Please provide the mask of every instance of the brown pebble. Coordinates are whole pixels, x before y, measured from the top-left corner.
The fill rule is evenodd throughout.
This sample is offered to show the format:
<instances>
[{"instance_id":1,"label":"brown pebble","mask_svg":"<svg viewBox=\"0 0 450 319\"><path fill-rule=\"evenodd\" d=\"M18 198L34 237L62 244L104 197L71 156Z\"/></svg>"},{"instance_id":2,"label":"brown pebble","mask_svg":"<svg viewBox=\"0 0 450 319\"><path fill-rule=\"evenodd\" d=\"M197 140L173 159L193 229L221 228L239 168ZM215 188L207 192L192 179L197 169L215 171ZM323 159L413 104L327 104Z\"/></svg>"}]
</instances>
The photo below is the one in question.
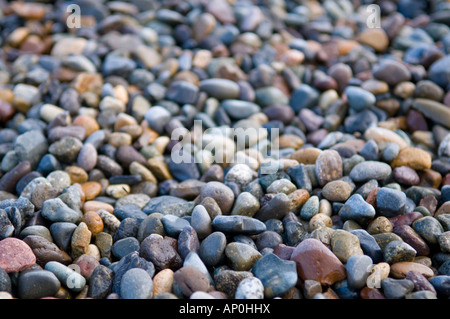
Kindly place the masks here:
<instances>
[{"instance_id":1,"label":"brown pebble","mask_svg":"<svg viewBox=\"0 0 450 319\"><path fill-rule=\"evenodd\" d=\"M72 236L71 245L72 258L76 259L78 257L82 255L87 253L88 245L90 244L91 238L91 233L89 230L87 226L84 222L80 222L80 223L74 231Z\"/></svg>"},{"instance_id":2,"label":"brown pebble","mask_svg":"<svg viewBox=\"0 0 450 319\"><path fill-rule=\"evenodd\" d=\"M16 192L16 185L17 183L22 177L31 172L31 166L30 162L26 161L18 163L12 170L11 170L1 177L0 182L0 190L2 191L6 191L13 194Z\"/></svg>"},{"instance_id":3,"label":"brown pebble","mask_svg":"<svg viewBox=\"0 0 450 319\"><path fill-rule=\"evenodd\" d=\"M418 206L422 206L428 209L429 213L430 212L433 216L436 211L437 206L438 202L435 196L429 195L424 197L420 200L420 201Z\"/></svg>"},{"instance_id":4,"label":"brown pebble","mask_svg":"<svg viewBox=\"0 0 450 319\"><path fill-rule=\"evenodd\" d=\"M440 173L431 169L425 169L421 172L420 177L420 181L419 186L425 187L429 187L437 189L441 185L442 181L442 177Z\"/></svg>"},{"instance_id":5,"label":"brown pebble","mask_svg":"<svg viewBox=\"0 0 450 319\"><path fill-rule=\"evenodd\" d=\"M81 184L82 190L84 192L86 200L89 201L97 197L101 192L102 191L102 187L100 183L98 182L91 181Z\"/></svg>"},{"instance_id":6,"label":"brown pebble","mask_svg":"<svg viewBox=\"0 0 450 319\"><path fill-rule=\"evenodd\" d=\"M114 210L114 207L111 205L107 203L99 201L95 201L91 200L93 201L86 201L84 205L83 206L83 210L84 212L91 211L97 212L98 211L101 209L105 210L110 213L112 214Z\"/></svg>"},{"instance_id":7,"label":"brown pebble","mask_svg":"<svg viewBox=\"0 0 450 319\"><path fill-rule=\"evenodd\" d=\"M96 267L100 265L99 261L94 257L88 254L84 254L80 256L74 261L74 264L78 265L80 268L81 273L80 274L88 280L89 280Z\"/></svg>"},{"instance_id":8,"label":"brown pebble","mask_svg":"<svg viewBox=\"0 0 450 319\"><path fill-rule=\"evenodd\" d=\"M85 170L77 166L68 166L65 168L65 172L69 174L71 181L72 184L77 183L85 183L88 179L88 175Z\"/></svg>"},{"instance_id":9,"label":"brown pebble","mask_svg":"<svg viewBox=\"0 0 450 319\"><path fill-rule=\"evenodd\" d=\"M299 277L303 280L313 280L318 281L323 285L331 285L346 278L346 271L344 266L340 260L322 243L316 239L310 238L303 241L296 247L291 256L291 260L295 261L297 265L297 270Z\"/></svg>"},{"instance_id":10,"label":"brown pebble","mask_svg":"<svg viewBox=\"0 0 450 319\"><path fill-rule=\"evenodd\" d=\"M69 265L72 261L72 259L66 252L62 250L55 244L49 241L42 236L34 235L29 235L22 240L29 245L36 257L36 263L42 267L44 267L47 262L52 261L56 261L65 265Z\"/></svg>"},{"instance_id":11,"label":"brown pebble","mask_svg":"<svg viewBox=\"0 0 450 319\"><path fill-rule=\"evenodd\" d=\"M324 150L318 157L315 164L315 171L317 179L320 185L323 186L329 182L341 178L343 175L343 170L342 161L341 157L337 151L331 150Z\"/></svg>"},{"instance_id":12,"label":"brown pebble","mask_svg":"<svg viewBox=\"0 0 450 319\"><path fill-rule=\"evenodd\" d=\"M432 160L429 153L421 149L414 147L407 147L399 151L398 155L391 164L392 168L395 168L401 166L407 166L413 169L418 170L430 169Z\"/></svg>"},{"instance_id":13,"label":"brown pebble","mask_svg":"<svg viewBox=\"0 0 450 319\"><path fill-rule=\"evenodd\" d=\"M86 137L90 136L92 133L100 129L100 127L96 120L92 117L87 115L78 115L73 121L73 125L77 126L81 126L85 129Z\"/></svg>"},{"instance_id":14,"label":"brown pebble","mask_svg":"<svg viewBox=\"0 0 450 319\"><path fill-rule=\"evenodd\" d=\"M104 228L104 226L103 222L101 218L96 212L92 211L87 211L83 216L81 220L83 222L86 224L93 237L102 232Z\"/></svg>"},{"instance_id":15,"label":"brown pebble","mask_svg":"<svg viewBox=\"0 0 450 319\"><path fill-rule=\"evenodd\" d=\"M418 272L419 273L423 275L424 277L429 278L433 277L434 275L433 271L428 267L424 265L418 263L412 262L398 262L391 265L390 272L390 276L391 276L398 279L404 279L410 271Z\"/></svg>"}]
</instances>

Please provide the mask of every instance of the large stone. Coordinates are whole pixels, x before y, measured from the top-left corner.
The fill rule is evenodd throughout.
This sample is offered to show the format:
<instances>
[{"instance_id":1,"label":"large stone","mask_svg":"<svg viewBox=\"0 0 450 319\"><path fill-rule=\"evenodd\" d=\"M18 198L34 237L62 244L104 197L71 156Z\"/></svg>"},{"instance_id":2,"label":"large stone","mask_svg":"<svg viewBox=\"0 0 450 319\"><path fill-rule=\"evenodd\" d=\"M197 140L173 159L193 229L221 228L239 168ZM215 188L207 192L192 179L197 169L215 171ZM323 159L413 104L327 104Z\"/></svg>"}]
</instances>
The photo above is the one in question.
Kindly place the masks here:
<instances>
[{"instance_id":1,"label":"large stone","mask_svg":"<svg viewBox=\"0 0 450 319\"><path fill-rule=\"evenodd\" d=\"M319 282L323 285L331 285L346 278L346 271L344 266L340 260L319 240L310 238L312 239L306 239L299 244L298 245L293 252L290 259L296 262L298 275L303 280L314 280Z\"/></svg>"}]
</instances>

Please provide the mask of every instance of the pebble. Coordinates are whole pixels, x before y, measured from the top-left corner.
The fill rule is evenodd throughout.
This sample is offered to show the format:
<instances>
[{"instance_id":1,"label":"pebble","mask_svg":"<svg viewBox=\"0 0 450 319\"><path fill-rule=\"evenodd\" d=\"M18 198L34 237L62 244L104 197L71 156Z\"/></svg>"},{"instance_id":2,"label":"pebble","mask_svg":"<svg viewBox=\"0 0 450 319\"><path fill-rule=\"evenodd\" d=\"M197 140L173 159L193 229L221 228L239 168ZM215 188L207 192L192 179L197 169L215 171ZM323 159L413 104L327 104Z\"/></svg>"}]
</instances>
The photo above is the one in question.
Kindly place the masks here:
<instances>
[{"instance_id":1,"label":"pebble","mask_svg":"<svg viewBox=\"0 0 450 319\"><path fill-rule=\"evenodd\" d=\"M224 234L220 231L216 231L211 234L202 241L199 251L199 255L201 259L207 267L213 267L219 264L225 256L226 242L226 238Z\"/></svg>"},{"instance_id":2,"label":"pebble","mask_svg":"<svg viewBox=\"0 0 450 319\"><path fill-rule=\"evenodd\" d=\"M415 220L412 224L412 228L418 233L420 237L424 239L426 243L430 245L434 245L438 244L438 237L444 232L442 226L437 219L430 216L426 216Z\"/></svg>"},{"instance_id":3,"label":"pebble","mask_svg":"<svg viewBox=\"0 0 450 319\"><path fill-rule=\"evenodd\" d=\"M254 276L260 279L264 287L264 294L266 298L271 298L283 295L296 285L298 277L296 267L296 263L292 261L283 260L274 254L270 253L260 258L255 264L251 270ZM277 269L277 272L267 271L269 269Z\"/></svg>"},{"instance_id":4,"label":"pebble","mask_svg":"<svg viewBox=\"0 0 450 319\"><path fill-rule=\"evenodd\" d=\"M37 270L24 273L23 275L19 276L18 289L18 294L20 298L25 299L39 299L45 297L54 297L61 287L61 284L57 277L51 272L46 270Z\"/></svg>"},{"instance_id":5,"label":"pebble","mask_svg":"<svg viewBox=\"0 0 450 319\"><path fill-rule=\"evenodd\" d=\"M321 152L317 159L315 163L315 174L317 178L319 185L322 186L331 181L336 180L342 177L343 175L342 160L338 152L331 150L326 150Z\"/></svg>"},{"instance_id":6,"label":"pebble","mask_svg":"<svg viewBox=\"0 0 450 319\"><path fill-rule=\"evenodd\" d=\"M33 252L36 257L36 263L42 267L44 267L47 262L52 261L56 261L64 265L68 265L72 262L72 258L64 251L60 249L57 245L38 235L29 235L24 238L24 242L31 248Z\"/></svg>"},{"instance_id":7,"label":"pebble","mask_svg":"<svg viewBox=\"0 0 450 319\"><path fill-rule=\"evenodd\" d=\"M388 243L384 249L384 258L387 263L392 264L399 262L404 262L413 261L417 253L417 251L408 244L402 241L397 241L395 240Z\"/></svg>"},{"instance_id":8,"label":"pebble","mask_svg":"<svg viewBox=\"0 0 450 319\"><path fill-rule=\"evenodd\" d=\"M45 264L45 270L52 272L59 280L62 284L70 290L76 292L82 291L86 284L86 279L80 274L67 266L55 261L51 261Z\"/></svg>"},{"instance_id":9,"label":"pebble","mask_svg":"<svg viewBox=\"0 0 450 319\"><path fill-rule=\"evenodd\" d=\"M347 274L347 278L348 286L353 289L361 289L365 287L367 283L367 279L371 273L372 268L373 264L372 260L369 256L363 255L355 255L350 257L345 265Z\"/></svg>"},{"instance_id":10,"label":"pebble","mask_svg":"<svg viewBox=\"0 0 450 319\"><path fill-rule=\"evenodd\" d=\"M366 202L362 196L358 194L354 194L346 201L344 205L339 211L339 215L344 221L349 220L354 221L360 225L365 225L375 217L376 213L374 207L370 204Z\"/></svg>"},{"instance_id":11,"label":"pebble","mask_svg":"<svg viewBox=\"0 0 450 319\"><path fill-rule=\"evenodd\" d=\"M336 181L332 181L328 183L324 186L322 190L322 194L327 200L335 202L344 202L350 197L352 190L349 184L344 181L340 181L338 180Z\"/></svg>"},{"instance_id":12,"label":"pebble","mask_svg":"<svg viewBox=\"0 0 450 319\"><path fill-rule=\"evenodd\" d=\"M378 180L382 180L390 176L392 172L392 168L387 164L382 162L372 161L365 161L360 163L356 164L350 172L349 177L355 182L366 182L373 179Z\"/></svg>"},{"instance_id":13,"label":"pebble","mask_svg":"<svg viewBox=\"0 0 450 319\"><path fill-rule=\"evenodd\" d=\"M431 156L427 152L418 148L410 147L400 150L398 155L390 165L394 168L401 166L406 166L411 168L415 170L422 170L431 168L431 161L432 163Z\"/></svg>"},{"instance_id":14,"label":"pebble","mask_svg":"<svg viewBox=\"0 0 450 319\"><path fill-rule=\"evenodd\" d=\"M113 277L114 274L112 270L105 266L99 264L93 271L89 280L89 286L87 296L96 299L102 299L107 297L112 291Z\"/></svg>"},{"instance_id":15,"label":"pebble","mask_svg":"<svg viewBox=\"0 0 450 319\"><path fill-rule=\"evenodd\" d=\"M120 297L123 299L151 299L153 292L153 283L151 278L147 272L143 269L137 268L130 269L122 276L120 286Z\"/></svg>"},{"instance_id":16,"label":"pebble","mask_svg":"<svg viewBox=\"0 0 450 319\"><path fill-rule=\"evenodd\" d=\"M414 283L407 279L397 279L387 278L381 281L381 286L383 290L384 295L389 299L402 299L409 293L414 289Z\"/></svg>"},{"instance_id":17,"label":"pebble","mask_svg":"<svg viewBox=\"0 0 450 319\"><path fill-rule=\"evenodd\" d=\"M203 4L135 2L82 3L87 12L76 34L65 33L50 11L60 12L60 3L12 3L5 12L6 26L0 40L8 54L2 56L0 76L0 156L0 247L12 239L26 245L24 254L8 248L7 266L16 269L0 272L0 286L8 286L0 298L94 299L144 298L167 299L245 298L308 299L440 299L448 297L449 205L449 111L447 15L444 7L421 6L425 1L381 2L382 28L353 28L363 20L363 5L355 2L269 2L262 4L215 0ZM249 135L243 148L229 129L262 129L263 135ZM75 288L63 278L72 275L72 266L78 266L86 284ZM179 163L172 154L180 145L186 161ZM196 276L177 277L190 266ZM363 260L372 273L353 260ZM134 272L142 273L147 285L138 279ZM384 287L370 288L382 279ZM51 267L56 276L41 267ZM193 123L201 119L201 130Z\"/></svg>"},{"instance_id":18,"label":"pebble","mask_svg":"<svg viewBox=\"0 0 450 319\"><path fill-rule=\"evenodd\" d=\"M290 259L296 262L298 275L302 280L314 280L319 282L323 285L331 285L346 278L346 273L345 268L341 261L319 240L310 238L312 239L304 239L293 251Z\"/></svg>"},{"instance_id":19,"label":"pebble","mask_svg":"<svg viewBox=\"0 0 450 319\"><path fill-rule=\"evenodd\" d=\"M264 286L260 279L256 277L250 277L241 281L238 286L235 293L235 299L264 299Z\"/></svg>"},{"instance_id":20,"label":"pebble","mask_svg":"<svg viewBox=\"0 0 450 319\"><path fill-rule=\"evenodd\" d=\"M34 265L36 261L36 257L33 252L31 248L23 241L19 239L15 238L6 238L0 241L0 267L8 273L12 273L24 270Z\"/></svg>"},{"instance_id":21,"label":"pebble","mask_svg":"<svg viewBox=\"0 0 450 319\"><path fill-rule=\"evenodd\" d=\"M403 214L405 210L406 202L406 197L405 193L401 192L401 191L385 187L383 187L378 190L376 197L376 204L377 210L379 214L388 218L397 216Z\"/></svg>"},{"instance_id":22,"label":"pebble","mask_svg":"<svg viewBox=\"0 0 450 319\"><path fill-rule=\"evenodd\" d=\"M342 230L336 230L331 236L331 240L330 244L333 252L342 262L342 263L346 263L348 259L352 256L357 255L363 255L363 252L360 246L359 240L357 236L352 234L349 232Z\"/></svg>"}]
</instances>

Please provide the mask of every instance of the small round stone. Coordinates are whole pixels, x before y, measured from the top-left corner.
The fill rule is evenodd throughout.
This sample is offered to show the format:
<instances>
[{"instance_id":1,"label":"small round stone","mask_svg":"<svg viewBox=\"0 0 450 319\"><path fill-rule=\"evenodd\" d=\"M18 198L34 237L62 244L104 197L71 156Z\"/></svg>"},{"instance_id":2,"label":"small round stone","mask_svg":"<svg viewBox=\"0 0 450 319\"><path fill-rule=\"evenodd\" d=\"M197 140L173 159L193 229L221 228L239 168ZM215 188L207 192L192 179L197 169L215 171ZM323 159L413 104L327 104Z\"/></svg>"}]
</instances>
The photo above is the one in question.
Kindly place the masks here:
<instances>
[{"instance_id":1,"label":"small round stone","mask_svg":"<svg viewBox=\"0 0 450 319\"><path fill-rule=\"evenodd\" d=\"M254 277L250 277L245 279L240 282L235 294L235 299L263 299L264 297L264 287L262 283L258 278Z\"/></svg>"},{"instance_id":2,"label":"small round stone","mask_svg":"<svg viewBox=\"0 0 450 319\"><path fill-rule=\"evenodd\" d=\"M330 201L337 202L341 202L345 201L350 197L351 193L351 189L350 185L346 182L337 180L339 181L332 181L328 183L323 187L322 191L322 195L327 199Z\"/></svg>"},{"instance_id":3,"label":"small round stone","mask_svg":"<svg viewBox=\"0 0 450 319\"><path fill-rule=\"evenodd\" d=\"M123 276L121 280L120 287L120 294L121 298L126 299L151 299L153 292L153 283L151 278L148 273L144 269L138 268L132 268L127 271Z\"/></svg>"}]
</instances>

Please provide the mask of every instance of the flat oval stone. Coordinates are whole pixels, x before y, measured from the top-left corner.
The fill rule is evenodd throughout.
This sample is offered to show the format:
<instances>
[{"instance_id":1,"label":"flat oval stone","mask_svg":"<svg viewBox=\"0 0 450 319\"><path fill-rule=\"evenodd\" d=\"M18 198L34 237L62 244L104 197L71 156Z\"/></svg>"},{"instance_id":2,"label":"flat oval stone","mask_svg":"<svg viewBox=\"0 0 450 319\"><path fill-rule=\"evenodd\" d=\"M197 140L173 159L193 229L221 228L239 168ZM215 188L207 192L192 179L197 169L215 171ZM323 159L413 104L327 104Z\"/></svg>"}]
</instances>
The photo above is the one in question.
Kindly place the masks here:
<instances>
[{"instance_id":1,"label":"flat oval stone","mask_svg":"<svg viewBox=\"0 0 450 319\"><path fill-rule=\"evenodd\" d=\"M304 280L314 280L319 282L324 285L331 285L346 278L346 271L344 266L342 263L323 243L316 239L306 239L299 244L298 245L293 252L290 259L296 262L297 266L297 271L300 278Z\"/></svg>"},{"instance_id":2,"label":"flat oval stone","mask_svg":"<svg viewBox=\"0 0 450 319\"><path fill-rule=\"evenodd\" d=\"M185 227L190 227L190 226L189 222L185 219L172 215L165 215L161 218L161 222L162 222L167 233L170 237L177 238L180 233L182 232Z\"/></svg>"},{"instance_id":3,"label":"flat oval stone","mask_svg":"<svg viewBox=\"0 0 450 319\"><path fill-rule=\"evenodd\" d=\"M346 201L350 196L352 191L350 186L347 182L338 180L336 181L332 181L328 183L323 187L322 191L322 195L327 199L331 201L335 201L339 202Z\"/></svg>"},{"instance_id":4,"label":"flat oval stone","mask_svg":"<svg viewBox=\"0 0 450 319\"><path fill-rule=\"evenodd\" d=\"M242 243L234 242L227 245L225 250L225 254L228 260L231 262L231 269L241 271L250 270L258 259L263 256L255 249L249 245Z\"/></svg>"},{"instance_id":5,"label":"flat oval stone","mask_svg":"<svg viewBox=\"0 0 450 319\"><path fill-rule=\"evenodd\" d=\"M394 168L393 173L394 179L399 183L408 186L416 185L420 183L420 178L419 176L415 170L407 166L401 166Z\"/></svg>"},{"instance_id":6,"label":"flat oval stone","mask_svg":"<svg viewBox=\"0 0 450 319\"><path fill-rule=\"evenodd\" d=\"M214 232L203 240L200 246L199 255L202 260L207 267L213 267L219 264L223 260L227 241L225 235L219 231Z\"/></svg>"},{"instance_id":7,"label":"flat oval stone","mask_svg":"<svg viewBox=\"0 0 450 319\"><path fill-rule=\"evenodd\" d=\"M30 235L24 238L24 242L28 244L33 251L36 257L36 263L43 267L44 267L47 262L52 261L56 261L66 265L70 264L72 261L71 257L64 251L60 249L57 245L49 241L43 237L36 235Z\"/></svg>"},{"instance_id":8,"label":"flat oval stone","mask_svg":"<svg viewBox=\"0 0 450 319\"><path fill-rule=\"evenodd\" d=\"M191 226L193 227L197 234L198 238L202 240L210 234L212 233L211 217L209 215L206 209L203 205L197 205L194 209L191 216Z\"/></svg>"},{"instance_id":9,"label":"flat oval stone","mask_svg":"<svg viewBox=\"0 0 450 319\"><path fill-rule=\"evenodd\" d=\"M229 214L231 211L235 196L230 188L224 184L215 181L211 181L206 184L202 188L200 195L200 199L201 201L207 197L210 197L216 201L220 208L223 214Z\"/></svg>"},{"instance_id":10,"label":"flat oval stone","mask_svg":"<svg viewBox=\"0 0 450 319\"><path fill-rule=\"evenodd\" d=\"M18 294L20 298L25 299L39 299L45 297L54 297L61 287L61 284L57 277L51 272L46 270L37 270L33 271L27 272L19 276L18 289Z\"/></svg>"},{"instance_id":11,"label":"flat oval stone","mask_svg":"<svg viewBox=\"0 0 450 319\"><path fill-rule=\"evenodd\" d=\"M370 92L358 87L348 86L345 90L345 92L350 108L358 112L363 110L375 104L376 100L375 96Z\"/></svg>"},{"instance_id":12,"label":"flat oval stone","mask_svg":"<svg viewBox=\"0 0 450 319\"><path fill-rule=\"evenodd\" d=\"M402 166L407 166L415 170L422 170L431 168L432 160L431 155L427 152L421 149L413 147L408 147L401 150L398 155L390 165L394 168Z\"/></svg>"},{"instance_id":13,"label":"flat oval stone","mask_svg":"<svg viewBox=\"0 0 450 319\"><path fill-rule=\"evenodd\" d=\"M253 235L258 234L266 230L265 224L261 221L257 219L245 216L237 215L219 215L221 216L216 216L212 222L212 227L216 230L227 233L241 234L248 235Z\"/></svg>"},{"instance_id":14,"label":"flat oval stone","mask_svg":"<svg viewBox=\"0 0 450 319\"><path fill-rule=\"evenodd\" d=\"M6 238L0 241L0 267L8 273L18 272L28 268L34 265L36 261L36 257L33 252L31 248L23 241L19 239L15 238Z\"/></svg>"},{"instance_id":15,"label":"flat oval stone","mask_svg":"<svg viewBox=\"0 0 450 319\"><path fill-rule=\"evenodd\" d=\"M390 175L392 171L391 167L387 164L382 162L372 161L364 161L354 166L349 175L351 179L355 182L366 182L373 179L378 180L382 180L386 178Z\"/></svg>"},{"instance_id":16,"label":"flat oval stone","mask_svg":"<svg viewBox=\"0 0 450 319\"><path fill-rule=\"evenodd\" d=\"M128 237L117 240L112 246L112 252L115 257L120 260L123 257L134 251L139 251L140 247L139 242L136 238L132 237Z\"/></svg>"},{"instance_id":17,"label":"flat oval stone","mask_svg":"<svg viewBox=\"0 0 450 319\"><path fill-rule=\"evenodd\" d=\"M209 96L214 97L220 100L231 99L238 99L240 92L240 88L237 83L227 79L212 78L201 81L199 86L200 90L206 92Z\"/></svg>"},{"instance_id":18,"label":"flat oval stone","mask_svg":"<svg viewBox=\"0 0 450 319\"><path fill-rule=\"evenodd\" d=\"M418 273L427 278L430 278L434 276L432 269L422 264L421 264L414 262L409 262L406 261L402 262L397 262L391 265L390 270L390 275L393 277L398 279L402 279L407 278L408 280L407 276L410 272L414 272Z\"/></svg>"},{"instance_id":19,"label":"flat oval stone","mask_svg":"<svg viewBox=\"0 0 450 319\"><path fill-rule=\"evenodd\" d=\"M230 117L236 120L239 120L247 118L254 114L259 112L261 110L260 106L255 103L250 102L241 100L228 99L221 102L221 106L225 110Z\"/></svg>"},{"instance_id":20,"label":"flat oval stone","mask_svg":"<svg viewBox=\"0 0 450 319\"><path fill-rule=\"evenodd\" d=\"M410 71L404 65L399 62L393 60L385 59L378 65L373 69L373 76L377 79L385 82L393 86L401 82L408 81L411 77Z\"/></svg>"},{"instance_id":21,"label":"flat oval stone","mask_svg":"<svg viewBox=\"0 0 450 319\"><path fill-rule=\"evenodd\" d=\"M331 181L341 178L343 174L342 160L338 152L333 150L326 150L321 152L317 159L315 163L315 174L317 178L319 185L322 186Z\"/></svg>"}]
</instances>

